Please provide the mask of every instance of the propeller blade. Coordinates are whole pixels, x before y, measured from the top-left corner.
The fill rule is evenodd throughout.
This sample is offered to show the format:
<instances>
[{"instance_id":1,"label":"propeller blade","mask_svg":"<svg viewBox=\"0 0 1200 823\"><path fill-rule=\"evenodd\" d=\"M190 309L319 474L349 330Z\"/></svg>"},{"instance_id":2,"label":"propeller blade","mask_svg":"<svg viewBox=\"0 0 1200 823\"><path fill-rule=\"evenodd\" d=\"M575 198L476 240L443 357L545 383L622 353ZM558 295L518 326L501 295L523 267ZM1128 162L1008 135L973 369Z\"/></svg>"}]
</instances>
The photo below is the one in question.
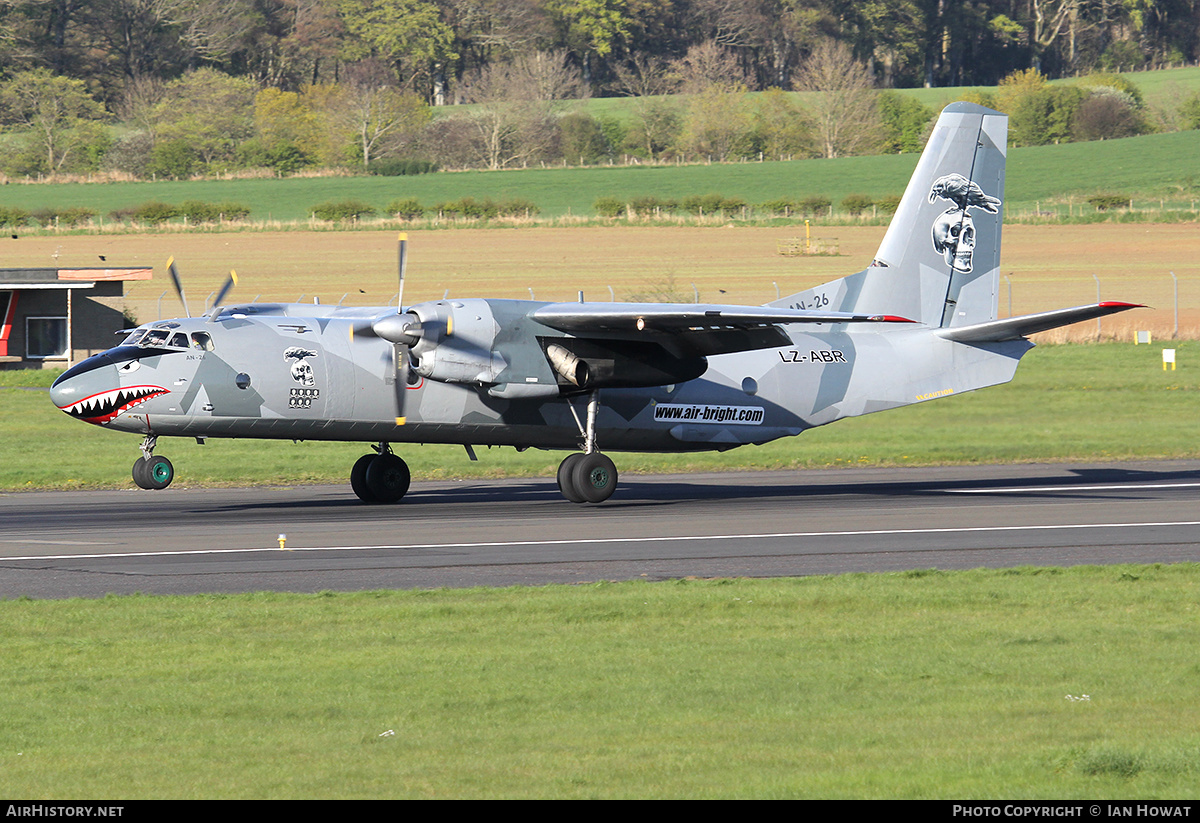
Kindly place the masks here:
<instances>
[{"instance_id":1,"label":"propeller blade","mask_svg":"<svg viewBox=\"0 0 1200 823\"><path fill-rule=\"evenodd\" d=\"M237 283L237 278L236 271L231 269L229 276L221 288L212 304L213 309L220 307L224 299L230 291Z\"/></svg>"},{"instance_id":2,"label":"propeller blade","mask_svg":"<svg viewBox=\"0 0 1200 823\"><path fill-rule=\"evenodd\" d=\"M406 268L407 250L407 233L401 232L398 236L398 257L399 291L397 297L397 313L403 311L402 295L403 295Z\"/></svg>"},{"instance_id":3,"label":"propeller blade","mask_svg":"<svg viewBox=\"0 0 1200 823\"><path fill-rule=\"evenodd\" d=\"M175 289L183 305L187 317L191 317L181 279L175 266L173 256L167 260L167 268Z\"/></svg>"}]
</instances>

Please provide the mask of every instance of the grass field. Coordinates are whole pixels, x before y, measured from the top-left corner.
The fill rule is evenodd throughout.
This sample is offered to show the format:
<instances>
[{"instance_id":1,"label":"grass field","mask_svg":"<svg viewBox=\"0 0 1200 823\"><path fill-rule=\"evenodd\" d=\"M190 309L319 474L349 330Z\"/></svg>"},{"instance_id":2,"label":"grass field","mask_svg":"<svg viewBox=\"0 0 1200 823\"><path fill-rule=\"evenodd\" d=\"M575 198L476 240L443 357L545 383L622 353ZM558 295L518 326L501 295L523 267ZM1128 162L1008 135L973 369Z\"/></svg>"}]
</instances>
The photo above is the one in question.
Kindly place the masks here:
<instances>
[{"instance_id":1,"label":"grass field","mask_svg":"<svg viewBox=\"0 0 1200 823\"><path fill-rule=\"evenodd\" d=\"M272 223L309 220L311 207L330 200L359 199L381 210L394 199L414 197L427 207L463 197L530 200L541 209L541 218L594 217L593 205L598 197L632 198L649 195L678 198L715 192L756 204L775 199L825 195L837 206L846 195L859 193L879 197L902 194L917 161L917 154L774 162L670 166L628 166L456 172L403 177L319 177L117 183L13 184L4 187L0 205L25 209L82 207L94 210L105 224L109 212L154 200L177 204L190 199L214 202L236 201L251 208L251 221ZM1192 160L1200 154L1200 130L1094 142L1014 149L1009 154L1005 207L1010 216L1051 209L1067 217L1068 198L1074 198L1071 213L1079 215L1085 195L1106 191L1136 195L1135 207L1166 207L1195 211L1200 194L1200 170Z\"/></svg>"},{"instance_id":2,"label":"grass field","mask_svg":"<svg viewBox=\"0 0 1200 823\"><path fill-rule=\"evenodd\" d=\"M1178 799L1194 797L1200 766L1196 607L1200 566L1180 565L839 576L795 579L606 584L520 589L201 597L127 597L85 601L0 601L5 665L0 670L0 782L8 796L35 799L244 798L717 798Z\"/></svg>"}]
</instances>

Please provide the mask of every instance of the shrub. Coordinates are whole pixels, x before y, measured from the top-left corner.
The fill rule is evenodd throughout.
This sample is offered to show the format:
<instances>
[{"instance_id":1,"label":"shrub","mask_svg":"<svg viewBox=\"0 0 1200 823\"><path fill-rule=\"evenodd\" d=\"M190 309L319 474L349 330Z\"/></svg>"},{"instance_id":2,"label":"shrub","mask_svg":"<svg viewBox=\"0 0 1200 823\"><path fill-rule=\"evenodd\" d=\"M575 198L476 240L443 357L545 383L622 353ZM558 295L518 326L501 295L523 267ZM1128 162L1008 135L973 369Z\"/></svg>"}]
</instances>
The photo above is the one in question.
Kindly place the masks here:
<instances>
[{"instance_id":1,"label":"shrub","mask_svg":"<svg viewBox=\"0 0 1200 823\"><path fill-rule=\"evenodd\" d=\"M675 212L679 207L678 201L650 196L644 196L631 199L628 207L636 214L640 216L647 216L665 213L670 214Z\"/></svg>"},{"instance_id":2,"label":"shrub","mask_svg":"<svg viewBox=\"0 0 1200 823\"><path fill-rule=\"evenodd\" d=\"M71 207L64 209L45 208L36 211L31 215L40 225L48 227L52 225L74 227L89 221L96 215L95 211L82 207Z\"/></svg>"},{"instance_id":3,"label":"shrub","mask_svg":"<svg viewBox=\"0 0 1200 823\"><path fill-rule=\"evenodd\" d=\"M1102 193L1089 196L1086 201L1093 206L1099 211L1106 211L1111 209L1126 208L1130 205L1130 198L1126 195L1107 193Z\"/></svg>"},{"instance_id":4,"label":"shrub","mask_svg":"<svg viewBox=\"0 0 1200 823\"><path fill-rule=\"evenodd\" d=\"M889 195L876 200L875 205L879 211L885 214L889 214L893 213L897 210L902 198L900 195Z\"/></svg>"},{"instance_id":5,"label":"shrub","mask_svg":"<svg viewBox=\"0 0 1200 823\"><path fill-rule=\"evenodd\" d=\"M501 216L516 217L530 217L540 213L540 208L536 206L533 202L525 199L515 198L498 203L498 211Z\"/></svg>"},{"instance_id":6,"label":"shrub","mask_svg":"<svg viewBox=\"0 0 1200 823\"><path fill-rule=\"evenodd\" d=\"M490 199L480 202L469 196L452 201L444 201L436 204L434 208L439 214L449 217L461 217L471 219L489 218L498 216L500 210Z\"/></svg>"},{"instance_id":7,"label":"shrub","mask_svg":"<svg viewBox=\"0 0 1200 823\"><path fill-rule=\"evenodd\" d=\"M721 211L724 198L719 194L712 193L705 195L693 195L683 198L682 207L686 212L699 215L710 215Z\"/></svg>"},{"instance_id":8,"label":"shrub","mask_svg":"<svg viewBox=\"0 0 1200 823\"><path fill-rule=\"evenodd\" d=\"M217 205L217 209L221 217L227 221L240 220L246 218L249 214L251 210L248 206L232 201L226 201Z\"/></svg>"},{"instance_id":9,"label":"shrub","mask_svg":"<svg viewBox=\"0 0 1200 823\"><path fill-rule=\"evenodd\" d=\"M181 139L161 141L152 148L146 170L153 175L175 179L183 179L189 177L199 163L196 153L188 141Z\"/></svg>"},{"instance_id":10,"label":"shrub","mask_svg":"<svg viewBox=\"0 0 1200 823\"><path fill-rule=\"evenodd\" d=\"M131 216L140 222L157 225L181 214L176 206L157 201L149 201L133 208Z\"/></svg>"},{"instance_id":11,"label":"shrub","mask_svg":"<svg viewBox=\"0 0 1200 823\"><path fill-rule=\"evenodd\" d=\"M350 199L338 201L330 201L310 207L309 211L319 219L329 221L357 220L363 217L375 214L375 208L361 201Z\"/></svg>"},{"instance_id":12,"label":"shrub","mask_svg":"<svg viewBox=\"0 0 1200 823\"><path fill-rule=\"evenodd\" d=\"M0 225L5 226L18 226L25 225L30 216L28 212L20 208L0 206Z\"/></svg>"},{"instance_id":13,"label":"shrub","mask_svg":"<svg viewBox=\"0 0 1200 823\"><path fill-rule=\"evenodd\" d=\"M412 159L389 158L371 161L367 168L368 174L383 176L404 176L437 172L438 168L437 164L431 161Z\"/></svg>"},{"instance_id":14,"label":"shrub","mask_svg":"<svg viewBox=\"0 0 1200 823\"><path fill-rule=\"evenodd\" d=\"M790 216L798 210L798 205L795 200L787 199L778 199L764 202L759 205L759 209L773 215Z\"/></svg>"},{"instance_id":15,"label":"shrub","mask_svg":"<svg viewBox=\"0 0 1200 823\"><path fill-rule=\"evenodd\" d=\"M874 203L873 199L869 196L864 194L849 194L841 202L841 207L853 216L858 216L870 208Z\"/></svg>"},{"instance_id":16,"label":"shrub","mask_svg":"<svg viewBox=\"0 0 1200 823\"><path fill-rule=\"evenodd\" d=\"M801 200L798 204L802 213L808 216L819 216L829 214L832 203L831 198L821 195L807 197Z\"/></svg>"},{"instance_id":17,"label":"shrub","mask_svg":"<svg viewBox=\"0 0 1200 823\"><path fill-rule=\"evenodd\" d=\"M626 206L624 202L618 198L608 197L600 197L594 202L593 207L599 216L609 218L615 218L620 216L625 210Z\"/></svg>"},{"instance_id":18,"label":"shrub","mask_svg":"<svg viewBox=\"0 0 1200 823\"><path fill-rule=\"evenodd\" d=\"M561 155L568 163L594 163L610 154L609 142L601 122L586 113L578 112L565 115L558 121Z\"/></svg>"},{"instance_id":19,"label":"shrub","mask_svg":"<svg viewBox=\"0 0 1200 823\"><path fill-rule=\"evenodd\" d=\"M185 217L188 223L213 223L223 220L235 220L245 218L250 212L249 207L233 202L212 203L204 201L190 200L180 204L178 208L179 214Z\"/></svg>"},{"instance_id":20,"label":"shrub","mask_svg":"<svg viewBox=\"0 0 1200 823\"><path fill-rule=\"evenodd\" d=\"M425 214L426 210L415 197L392 200L386 207L386 211L398 218L411 220L420 218Z\"/></svg>"},{"instance_id":21,"label":"shrub","mask_svg":"<svg viewBox=\"0 0 1200 823\"><path fill-rule=\"evenodd\" d=\"M515 199L497 202L489 198L479 201L471 197L465 197L454 201L446 201L436 204L433 210L444 216L471 219L491 219L504 216L512 217L537 215L541 210L531 200Z\"/></svg>"}]
</instances>

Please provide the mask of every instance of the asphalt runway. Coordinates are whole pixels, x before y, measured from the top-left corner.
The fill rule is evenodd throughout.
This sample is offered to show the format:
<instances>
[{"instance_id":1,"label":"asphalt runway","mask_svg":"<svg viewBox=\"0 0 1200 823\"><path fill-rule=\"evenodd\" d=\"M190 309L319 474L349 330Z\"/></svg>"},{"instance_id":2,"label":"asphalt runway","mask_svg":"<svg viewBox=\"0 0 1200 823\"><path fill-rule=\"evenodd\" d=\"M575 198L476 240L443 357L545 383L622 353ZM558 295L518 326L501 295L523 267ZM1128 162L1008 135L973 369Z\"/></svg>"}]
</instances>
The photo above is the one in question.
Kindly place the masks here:
<instances>
[{"instance_id":1,"label":"asphalt runway","mask_svg":"<svg viewBox=\"0 0 1200 823\"><path fill-rule=\"evenodd\" d=\"M599 506L577 506L561 499L553 479L416 483L404 502L391 506L363 506L346 485L204 490L18 493L0 495L0 597L67 598L140 592L166 594L530 585L616 580L740 576L762 577L918 569L1200 561L1200 460L1099 465L1039 465L624 476L614 498Z\"/></svg>"}]
</instances>

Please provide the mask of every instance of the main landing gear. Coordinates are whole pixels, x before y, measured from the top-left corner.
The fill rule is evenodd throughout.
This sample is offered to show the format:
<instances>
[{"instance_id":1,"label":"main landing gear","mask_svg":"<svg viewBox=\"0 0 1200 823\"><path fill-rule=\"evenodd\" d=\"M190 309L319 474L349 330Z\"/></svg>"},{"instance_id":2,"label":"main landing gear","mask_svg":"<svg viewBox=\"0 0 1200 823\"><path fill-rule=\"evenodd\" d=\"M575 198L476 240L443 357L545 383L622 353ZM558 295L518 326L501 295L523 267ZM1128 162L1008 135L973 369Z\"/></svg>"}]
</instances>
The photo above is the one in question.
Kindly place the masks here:
<instances>
[{"instance_id":1,"label":"main landing gear","mask_svg":"<svg viewBox=\"0 0 1200 823\"><path fill-rule=\"evenodd\" d=\"M351 487L360 500L366 503L393 503L399 501L408 491L411 477L409 468L403 459L393 454L388 443L383 442L374 447L378 453L363 455L353 466L350 477Z\"/></svg>"},{"instance_id":2,"label":"main landing gear","mask_svg":"<svg viewBox=\"0 0 1200 823\"><path fill-rule=\"evenodd\" d=\"M580 424L580 429L584 439L583 452L570 454L561 462L557 474L557 480L560 491L567 500L574 503L599 503L609 498L616 488L618 475L615 465L611 459L599 452L596 440L596 418L599 401L597 390L589 396L586 427Z\"/></svg>"},{"instance_id":3,"label":"main landing gear","mask_svg":"<svg viewBox=\"0 0 1200 823\"><path fill-rule=\"evenodd\" d=\"M132 478L138 487L148 490L161 490L170 485L174 477L174 469L172 463L165 457L152 454L157 441L157 436L149 435L143 441L141 448L143 455L136 460L132 469Z\"/></svg>"}]
</instances>

